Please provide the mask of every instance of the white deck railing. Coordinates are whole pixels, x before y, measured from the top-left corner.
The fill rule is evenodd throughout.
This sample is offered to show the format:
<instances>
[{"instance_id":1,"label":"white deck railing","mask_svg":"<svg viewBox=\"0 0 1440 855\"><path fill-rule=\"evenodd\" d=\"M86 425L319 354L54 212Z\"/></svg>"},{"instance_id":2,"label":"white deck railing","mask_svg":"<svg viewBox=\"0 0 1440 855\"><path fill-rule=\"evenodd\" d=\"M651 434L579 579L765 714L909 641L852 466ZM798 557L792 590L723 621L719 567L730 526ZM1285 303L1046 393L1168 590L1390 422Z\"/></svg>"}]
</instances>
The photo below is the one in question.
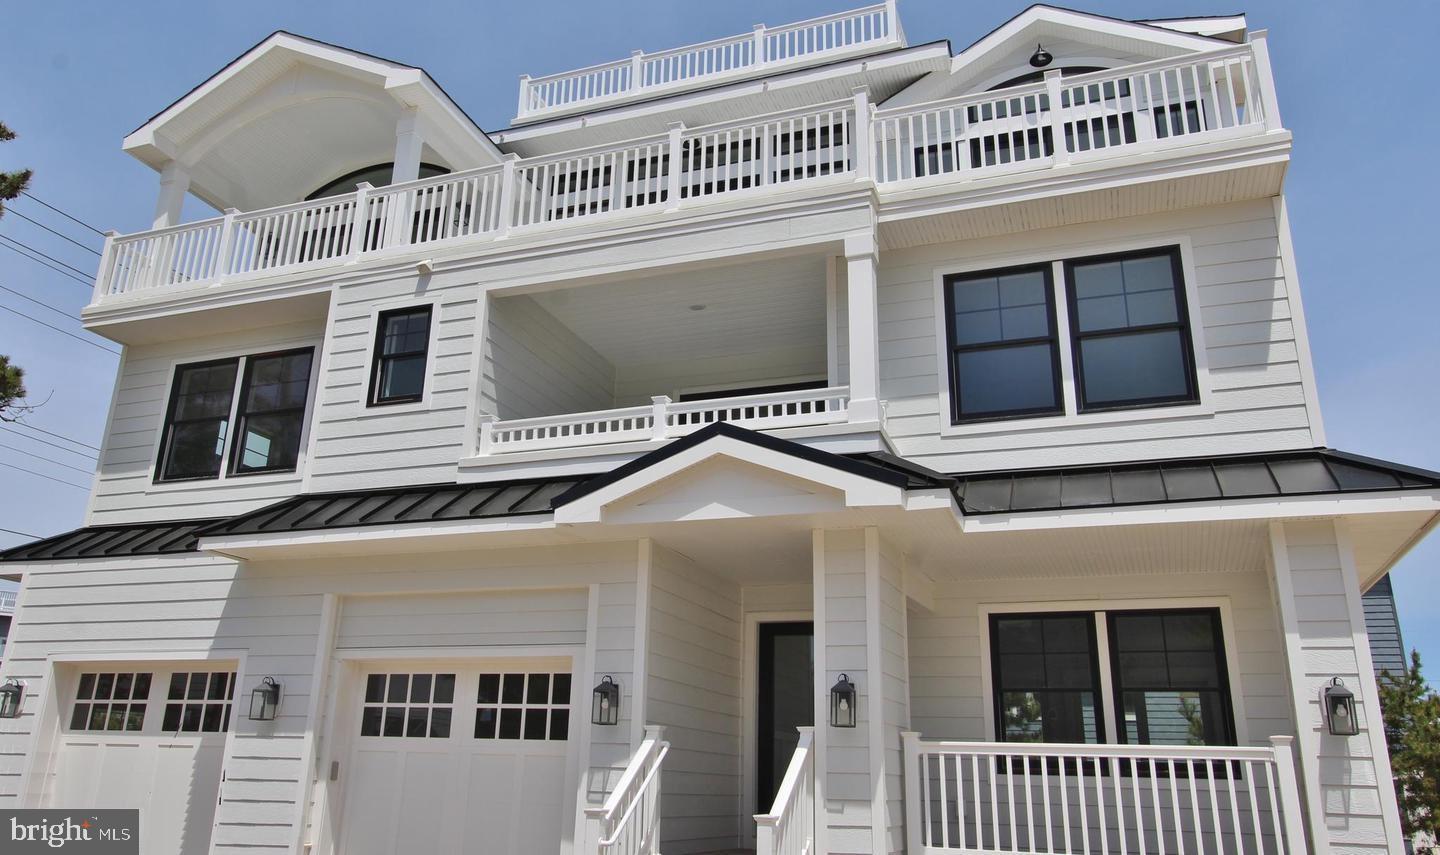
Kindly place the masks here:
<instances>
[{"instance_id":1,"label":"white deck railing","mask_svg":"<svg viewBox=\"0 0 1440 855\"><path fill-rule=\"evenodd\" d=\"M12 591L0 591L0 614L13 614L15 610L18 597L17 593Z\"/></svg>"},{"instance_id":2,"label":"white deck railing","mask_svg":"<svg viewBox=\"0 0 1440 855\"><path fill-rule=\"evenodd\" d=\"M1109 853L1148 855L1221 852L1241 855L1304 855L1306 848L1291 737L1274 737L1270 748L941 742L921 740L917 733L905 733L904 738L907 851L911 853Z\"/></svg>"},{"instance_id":3,"label":"white deck railing","mask_svg":"<svg viewBox=\"0 0 1440 855\"><path fill-rule=\"evenodd\" d=\"M646 726L644 740L602 807L586 809L586 855L656 855L659 846L661 775L662 763L671 745L663 739L664 727Z\"/></svg>"},{"instance_id":4,"label":"white deck railing","mask_svg":"<svg viewBox=\"0 0 1440 855\"><path fill-rule=\"evenodd\" d=\"M540 77L521 76L516 121L534 119L629 97L656 95L740 76L757 69L791 65L905 43L893 0L883 3L774 28L757 25L752 32L653 53L635 51L630 58Z\"/></svg>"},{"instance_id":5,"label":"white deck railing","mask_svg":"<svg viewBox=\"0 0 1440 855\"><path fill-rule=\"evenodd\" d=\"M756 430L843 423L848 420L849 387L840 386L674 403L668 396L654 396L651 406L644 406L522 419L498 420L489 415L481 416L477 452L482 455L600 445L643 440L658 440L682 436L721 421Z\"/></svg>"},{"instance_id":6,"label":"white deck railing","mask_svg":"<svg viewBox=\"0 0 1440 855\"><path fill-rule=\"evenodd\" d=\"M799 741L776 795L769 813L755 815L756 829L756 855L813 855L815 848L815 776L813 749L813 727L801 727Z\"/></svg>"},{"instance_id":7,"label":"white deck railing","mask_svg":"<svg viewBox=\"0 0 1440 855\"><path fill-rule=\"evenodd\" d=\"M872 179L885 190L930 184L963 184L1008 172L1062 168L1073 163L1136 155L1279 129L1278 118L1265 102L1273 96L1263 39L1253 43L1063 79L1053 74L1042 82L893 110L874 111L863 93L845 101L703 127L674 126L668 134L527 159L510 156L504 164L304 202L129 235L107 235L93 301L153 290L204 286L343 263L445 241L495 240L510 234L582 226L597 218L624 217L702 205L741 192L764 193L790 189L800 182L842 183Z\"/></svg>"}]
</instances>

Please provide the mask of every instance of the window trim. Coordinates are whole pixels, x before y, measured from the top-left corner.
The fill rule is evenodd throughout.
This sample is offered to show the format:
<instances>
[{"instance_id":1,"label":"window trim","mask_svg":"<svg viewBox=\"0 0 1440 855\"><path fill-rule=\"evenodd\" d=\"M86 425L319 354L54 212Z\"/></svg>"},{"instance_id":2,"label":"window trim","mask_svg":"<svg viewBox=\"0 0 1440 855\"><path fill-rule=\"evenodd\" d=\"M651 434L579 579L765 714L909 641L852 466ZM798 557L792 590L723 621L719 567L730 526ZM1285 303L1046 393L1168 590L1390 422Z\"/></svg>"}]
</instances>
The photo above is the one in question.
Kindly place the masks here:
<instances>
[{"instance_id":1,"label":"window trim","mask_svg":"<svg viewBox=\"0 0 1440 855\"><path fill-rule=\"evenodd\" d=\"M399 407L407 405L423 405L429 399L431 390L431 379L438 326L439 304L433 300L385 307L377 307L370 313L373 331L368 355L369 375L365 400L365 409ZM421 390L418 395L414 395L384 399L378 399L380 366L383 359L396 357L382 355L384 322L390 316L420 311L428 311L425 357ZM407 353L401 356L412 356L417 354Z\"/></svg>"},{"instance_id":2,"label":"window trim","mask_svg":"<svg viewBox=\"0 0 1440 855\"><path fill-rule=\"evenodd\" d=\"M939 434L946 437L983 435L1020 430L1040 430L1109 424L1141 424L1154 421L1195 420L1198 429L1215 414L1203 321L1200 311L1194 253L1188 232L1168 231L1136 237L1089 241L1081 245L1057 244L1012 250L969 259L957 258L931 266L933 307L943 307L946 275L1048 262L1057 268L1055 300L1062 300L1064 281L1063 257L1074 254L1078 257L1178 246L1182 265L1199 402L1165 407L1078 412L1075 406L1073 360L1061 358L1065 413L1011 420L955 424L944 415L950 411L952 394L948 380L946 314L938 309L932 313L939 406ZM1068 348L1071 334L1068 312L1057 312L1057 330L1062 348Z\"/></svg>"},{"instance_id":3,"label":"window trim","mask_svg":"<svg viewBox=\"0 0 1440 855\"><path fill-rule=\"evenodd\" d=\"M226 473L234 478L278 472L297 472L304 453L308 430L308 420L305 415L311 411L311 394L316 370L315 349L312 345L290 349L258 354L249 354L242 358L243 366L240 373L240 381L232 408L231 435L227 443L226 455L227 459ZM241 470L239 466L242 449L239 439L241 435L243 420L254 414L244 412L244 402L251 380L255 360L296 355L309 352L311 360L305 401L299 409L294 407L258 413L262 415L287 414L299 410L301 417L301 431L294 467L272 466Z\"/></svg>"},{"instance_id":4,"label":"window trim","mask_svg":"<svg viewBox=\"0 0 1440 855\"><path fill-rule=\"evenodd\" d=\"M1180 406L1199 403L1200 398L1194 345L1191 332L1192 324L1184 269L1178 244L1143 249L1063 259L1065 294L1069 325L1069 341L1075 389L1074 401L1077 412L1084 413ZM1078 310L1074 271L1076 266L1158 256L1169 255L1174 282L1173 291L1176 301L1176 322L1085 332L1079 331ZM1186 390L1182 395L1127 399L1123 401L1093 405L1086 402L1082 353L1082 344L1087 340L1133 336L1176 329L1180 332L1182 365L1185 374Z\"/></svg>"},{"instance_id":5,"label":"window trim","mask_svg":"<svg viewBox=\"0 0 1440 855\"><path fill-rule=\"evenodd\" d=\"M1003 725L1003 692L999 686L1000 666L1000 646L994 642L998 621L1005 619L1081 617L1086 620L1092 641L1090 649L1091 671L1094 678L1095 714L1097 745L1109 744L1107 737L1107 723L1111 717L1107 715L1109 702L1105 694L1110 681L1104 679L1099 639L1100 625L1095 611L1077 610L1041 610L1033 611L995 612L987 615L991 677L991 713L993 717L993 727L990 731L996 742L1010 742L1004 738Z\"/></svg>"},{"instance_id":6,"label":"window trim","mask_svg":"<svg viewBox=\"0 0 1440 855\"><path fill-rule=\"evenodd\" d=\"M1236 745L1251 745L1245 696L1239 684L1240 672L1235 619L1230 596L1215 596L1191 596L1124 599L1001 602L979 603L977 609L980 625L980 653L982 662L990 661L994 644L989 627L991 614L1038 614L1054 612L1091 612L1096 614L1097 642L1096 651L1101 663L1100 674L1105 734L1116 734L1120 726L1110 699L1115 698L1107 615L1111 612L1129 612L1147 610L1165 611L1211 609L1218 611L1220 619L1220 635L1223 645L1222 658L1225 668L1225 686L1229 697L1232 732ZM996 717L994 672L990 667L981 667L982 713L985 739L993 739L998 732L998 721ZM1106 745L1124 745L1111 739Z\"/></svg>"},{"instance_id":7,"label":"window trim","mask_svg":"<svg viewBox=\"0 0 1440 855\"><path fill-rule=\"evenodd\" d=\"M1053 263L1038 262L1034 264L991 268L946 274L942 279L945 339L945 362L948 369L950 423L954 425L1020 419L1063 414L1066 408L1066 398L1060 359L1061 333L1056 314ZM967 345L955 343L953 281L962 278L1039 271L1044 278L1048 336ZM1051 407L1008 411L995 411L965 414L960 411L959 379L955 360L959 353L1028 346L1048 342L1051 352L1051 367L1055 405Z\"/></svg>"},{"instance_id":8,"label":"window trim","mask_svg":"<svg viewBox=\"0 0 1440 855\"><path fill-rule=\"evenodd\" d=\"M1115 615L1136 616L1160 616L1187 613L1204 613L1211 617L1215 641L1220 647L1217 659L1219 690L1226 717L1222 723L1231 741L1229 745L1238 745L1235 708L1232 695L1229 660L1221 611L1215 607L1177 607L1168 608L1114 609L1105 610L1105 628L1110 657L1112 702L1116 718L1115 745L1130 745L1122 718L1124 709L1123 698L1124 688L1120 681L1119 654L1115 624L1110 618Z\"/></svg>"}]
</instances>

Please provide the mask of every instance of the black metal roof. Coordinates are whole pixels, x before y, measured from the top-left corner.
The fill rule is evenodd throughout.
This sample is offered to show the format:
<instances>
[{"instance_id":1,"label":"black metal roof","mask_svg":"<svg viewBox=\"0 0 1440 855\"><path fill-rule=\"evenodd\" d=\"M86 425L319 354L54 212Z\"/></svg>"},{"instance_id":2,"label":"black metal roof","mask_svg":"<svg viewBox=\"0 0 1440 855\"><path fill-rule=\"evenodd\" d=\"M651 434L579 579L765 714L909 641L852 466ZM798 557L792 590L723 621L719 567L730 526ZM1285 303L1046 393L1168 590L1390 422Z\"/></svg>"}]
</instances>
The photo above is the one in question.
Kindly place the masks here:
<instances>
[{"instance_id":1,"label":"black metal roof","mask_svg":"<svg viewBox=\"0 0 1440 855\"><path fill-rule=\"evenodd\" d=\"M582 477L529 479L477 484L438 484L415 487L389 488L302 495L212 525L201 532L204 537L321 530L332 528L459 520L468 520L549 513L553 499L586 479Z\"/></svg>"},{"instance_id":2,"label":"black metal roof","mask_svg":"<svg viewBox=\"0 0 1440 855\"><path fill-rule=\"evenodd\" d=\"M1132 464L965 474L957 475L956 494L965 513L975 515L1015 512L1160 504L1242 498L1269 498L1433 488L1440 487L1440 474L1328 449L1312 449L1295 452L1262 453L1237 456L1171 459Z\"/></svg>"},{"instance_id":3,"label":"black metal roof","mask_svg":"<svg viewBox=\"0 0 1440 855\"><path fill-rule=\"evenodd\" d=\"M47 560L82 558L100 558L184 553L196 550L199 530L220 521L216 519L195 520L96 526L82 528L29 543L0 552L0 561Z\"/></svg>"}]
</instances>

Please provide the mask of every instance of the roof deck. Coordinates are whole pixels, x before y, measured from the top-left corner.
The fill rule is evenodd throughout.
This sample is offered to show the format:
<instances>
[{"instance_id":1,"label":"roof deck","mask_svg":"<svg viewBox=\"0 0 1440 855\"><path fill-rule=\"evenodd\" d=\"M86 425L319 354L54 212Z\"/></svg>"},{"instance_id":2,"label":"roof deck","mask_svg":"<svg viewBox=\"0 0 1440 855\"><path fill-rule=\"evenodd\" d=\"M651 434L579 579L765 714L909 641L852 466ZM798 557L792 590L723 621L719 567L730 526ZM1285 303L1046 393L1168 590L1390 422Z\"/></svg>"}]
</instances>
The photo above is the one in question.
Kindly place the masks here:
<instances>
[{"instance_id":1,"label":"roof deck","mask_svg":"<svg viewBox=\"0 0 1440 855\"><path fill-rule=\"evenodd\" d=\"M894 0L882 3L773 28L758 23L752 32L652 53L637 50L627 59L539 77L521 76L515 123L527 123L625 102L639 100L806 66L906 45Z\"/></svg>"}]
</instances>

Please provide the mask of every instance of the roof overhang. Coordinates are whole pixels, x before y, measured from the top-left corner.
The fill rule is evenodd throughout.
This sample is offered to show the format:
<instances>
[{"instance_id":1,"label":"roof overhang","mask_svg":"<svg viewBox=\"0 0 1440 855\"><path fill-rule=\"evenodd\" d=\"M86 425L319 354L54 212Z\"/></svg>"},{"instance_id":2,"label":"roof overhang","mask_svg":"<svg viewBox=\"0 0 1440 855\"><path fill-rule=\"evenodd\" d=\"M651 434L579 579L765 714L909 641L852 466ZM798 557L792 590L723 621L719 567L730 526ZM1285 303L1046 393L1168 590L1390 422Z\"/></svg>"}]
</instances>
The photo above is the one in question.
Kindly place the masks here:
<instances>
[{"instance_id":1,"label":"roof overhang","mask_svg":"<svg viewBox=\"0 0 1440 855\"><path fill-rule=\"evenodd\" d=\"M182 165L190 176L190 191L214 206L255 208L292 201L346 171L391 160L395 147L395 123L401 114L413 110L427 153L454 171L498 163L501 155L491 140L424 70L282 31L276 31L126 136L121 148L158 171L173 162ZM237 175L234 156L241 151L272 159L280 173L272 183L256 170ZM286 162L320 172L297 184L294 177L283 174ZM252 181L261 184L258 190L247 189Z\"/></svg>"}]
</instances>

